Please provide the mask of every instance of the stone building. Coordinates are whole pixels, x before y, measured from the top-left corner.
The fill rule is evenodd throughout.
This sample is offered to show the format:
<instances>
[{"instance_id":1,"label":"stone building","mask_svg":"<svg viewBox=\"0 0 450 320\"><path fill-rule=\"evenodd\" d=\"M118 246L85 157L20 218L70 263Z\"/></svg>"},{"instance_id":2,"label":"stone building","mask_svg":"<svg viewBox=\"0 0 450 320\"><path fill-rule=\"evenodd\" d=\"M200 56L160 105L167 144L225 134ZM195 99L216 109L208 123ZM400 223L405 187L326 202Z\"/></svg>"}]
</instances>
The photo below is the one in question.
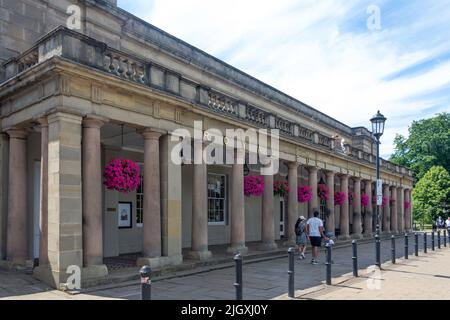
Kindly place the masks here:
<instances>
[{"instance_id":1,"label":"stone building","mask_svg":"<svg viewBox=\"0 0 450 320\"><path fill-rule=\"evenodd\" d=\"M83 281L104 278L109 273L102 259L132 253L141 253L137 264L148 263L157 268L182 263L184 257L211 259L209 246L229 244L230 251L246 252L246 243L260 241L263 250L276 248L275 240L283 237L289 242L295 238L293 225L299 215L310 216L313 208L320 208L327 230L342 238L370 236L374 230L374 205L361 206L361 192L373 197L375 177L375 144L371 133L364 127L352 128L332 118L118 8L116 1L18 0L0 0L0 108L1 112L0 181L0 264L9 267L24 265L33 261L35 276L58 288L66 282L68 265L82 266ZM203 129L250 128L278 129L280 133L279 146L280 170L275 176L265 176L266 190L262 197L243 197L244 167L258 175L258 166L242 164L222 165L176 165L170 159L174 130L181 128L193 131L195 121L202 121ZM385 196L390 198L382 211L382 232L395 233L411 229L411 207L404 206L404 201L410 201L413 178L409 170L382 159L381 165ZM144 185L136 191L126 194L108 190L102 185L102 169L107 162L118 157L132 159L141 165ZM285 199L272 195L272 183L287 180L291 190ZM312 185L313 195L311 202L299 204L297 200L297 186ZM334 206L334 191L353 189L352 204L347 197L342 205ZM120 226L118 206L132 207L130 221ZM317 183L326 184L331 192L327 200L318 199Z\"/></svg>"}]
</instances>

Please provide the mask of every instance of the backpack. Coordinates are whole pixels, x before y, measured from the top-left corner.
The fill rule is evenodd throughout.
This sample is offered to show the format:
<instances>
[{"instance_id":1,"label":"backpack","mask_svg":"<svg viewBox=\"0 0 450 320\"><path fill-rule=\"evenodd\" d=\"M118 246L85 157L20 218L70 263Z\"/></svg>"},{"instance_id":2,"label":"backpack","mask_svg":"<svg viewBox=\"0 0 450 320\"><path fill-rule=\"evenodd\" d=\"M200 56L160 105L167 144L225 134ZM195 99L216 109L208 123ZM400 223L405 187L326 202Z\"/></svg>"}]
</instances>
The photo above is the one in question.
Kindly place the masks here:
<instances>
[{"instance_id":1,"label":"backpack","mask_svg":"<svg viewBox=\"0 0 450 320\"><path fill-rule=\"evenodd\" d=\"M302 229L301 226L302 226L301 223L299 223L296 225L295 232L296 236L297 236L301 235L304 231L304 226Z\"/></svg>"}]
</instances>

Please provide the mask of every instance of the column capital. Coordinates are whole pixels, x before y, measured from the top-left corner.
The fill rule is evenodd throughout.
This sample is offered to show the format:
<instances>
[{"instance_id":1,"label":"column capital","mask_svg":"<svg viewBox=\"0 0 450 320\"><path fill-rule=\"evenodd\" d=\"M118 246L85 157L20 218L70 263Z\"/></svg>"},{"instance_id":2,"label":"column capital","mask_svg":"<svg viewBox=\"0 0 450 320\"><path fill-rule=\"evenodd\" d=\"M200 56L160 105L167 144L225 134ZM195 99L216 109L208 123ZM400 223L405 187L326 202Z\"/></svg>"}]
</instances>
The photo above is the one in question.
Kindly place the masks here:
<instances>
[{"instance_id":1,"label":"column capital","mask_svg":"<svg viewBox=\"0 0 450 320\"><path fill-rule=\"evenodd\" d=\"M83 127L86 128L95 128L99 129L108 121L106 118L94 115L89 115L83 118Z\"/></svg>"},{"instance_id":2,"label":"column capital","mask_svg":"<svg viewBox=\"0 0 450 320\"><path fill-rule=\"evenodd\" d=\"M309 172L315 172L313 171L317 172L319 169L318 167L314 166L306 166L306 168L308 171Z\"/></svg>"},{"instance_id":3,"label":"column capital","mask_svg":"<svg viewBox=\"0 0 450 320\"><path fill-rule=\"evenodd\" d=\"M147 128L138 132L143 136L145 140L159 140L159 138L166 133L162 130L150 128Z\"/></svg>"},{"instance_id":4,"label":"column capital","mask_svg":"<svg viewBox=\"0 0 450 320\"><path fill-rule=\"evenodd\" d=\"M28 131L24 129L20 128L11 128L7 130L6 131L10 138L17 139L26 139L26 138L28 135Z\"/></svg>"},{"instance_id":5,"label":"column capital","mask_svg":"<svg viewBox=\"0 0 450 320\"><path fill-rule=\"evenodd\" d=\"M288 167L290 169L298 168L299 164L299 163L292 161L288 162L285 162L285 163Z\"/></svg>"},{"instance_id":6,"label":"column capital","mask_svg":"<svg viewBox=\"0 0 450 320\"><path fill-rule=\"evenodd\" d=\"M362 178L360 177L353 176L350 178L354 181L362 181Z\"/></svg>"},{"instance_id":7,"label":"column capital","mask_svg":"<svg viewBox=\"0 0 450 320\"><path fill-rule=\"evenodd\" d=\"M348 180L349 179L349 175L347 174L339 174L337 175L341 178L339 179L347 179Z\"/></svg>"},{"instance_id":8,"label":"column capital","mask_svg":"<svg viewBox=\"0 0 450 320\"><path fill-rule=\"evenodd\" d=\"M43 127L48 127L48 120L47 116L43 116L41 117L40 117L35 120L38 125L42 128Z\"/></svg>"},{"instance_id":9,"label":"column capital","mask_svg":"<svg viewBox=\"0 0 450 320\"><path fill-rule=\"evenodd\" d=\"M331 170L324 170L325 173L327 177L334 176L336 175L336 172Z\"/></svg>"}]
</instances>

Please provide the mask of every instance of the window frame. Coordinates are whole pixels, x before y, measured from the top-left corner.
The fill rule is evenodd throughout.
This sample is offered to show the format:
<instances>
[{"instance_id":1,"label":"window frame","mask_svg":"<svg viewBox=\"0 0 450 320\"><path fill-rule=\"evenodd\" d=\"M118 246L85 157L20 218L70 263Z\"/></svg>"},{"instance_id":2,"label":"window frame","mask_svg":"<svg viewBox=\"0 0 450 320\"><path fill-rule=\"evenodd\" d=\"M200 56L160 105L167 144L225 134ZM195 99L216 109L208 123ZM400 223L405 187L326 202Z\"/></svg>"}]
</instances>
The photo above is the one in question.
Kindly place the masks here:
<instances>
[{"instance_id":1,"label":"window frame","mask_svg":"<svg viewBox=\"0 0 450 320\"><path fill-rule=\"evenodd\" d=\"M228 179L226 174L216 173L212 173L208 172L207 175L207 185L209 176L216 176L223 177L224 179L224 184L223 188L224 192L224 197L222 198L210 198L209 195L209 191L207 188L207 203L208 201L207 208L207 212L208 226L225 226L227 223L228 197L227 187L227 183ZM221 221L210 221L209 218L209 209L210 199L223 199L223 220Z\"/></svg>"}]
</instances>

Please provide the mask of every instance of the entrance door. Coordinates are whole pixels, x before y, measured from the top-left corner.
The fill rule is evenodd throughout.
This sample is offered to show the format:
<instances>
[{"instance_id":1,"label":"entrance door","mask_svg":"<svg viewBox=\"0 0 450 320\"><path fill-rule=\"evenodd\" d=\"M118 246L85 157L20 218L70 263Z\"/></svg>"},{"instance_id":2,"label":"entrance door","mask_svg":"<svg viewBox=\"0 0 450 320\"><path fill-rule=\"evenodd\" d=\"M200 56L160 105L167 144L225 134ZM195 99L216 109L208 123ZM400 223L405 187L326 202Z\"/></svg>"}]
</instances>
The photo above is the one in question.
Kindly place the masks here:
<instances>
[{"instance_id":1,"label":"entrance door","mask_svg":"<svg viewBox=\"0 0 450 320\"><path fill-rule=\"evenodd\" d=\"M280 216L279 218L280 224L279 223L280 230L280 238L284 237L285 235L285 203L284 198L280 198L280 204L279 202L280 208L279 212Z\"/></svg>"},{"instance_id":2,"label":"entrance door","mask_svg":"<svg viewBox=\"0 0 450 320\"><path fill-rule=\"evenodd\" d=\"M39 256L39 252L40 234L40 174L41 176L40 170L40 166L41 162L35 160L33 170L33 200L33 257L38 260Z\"/></svg>"}]
</instances>

